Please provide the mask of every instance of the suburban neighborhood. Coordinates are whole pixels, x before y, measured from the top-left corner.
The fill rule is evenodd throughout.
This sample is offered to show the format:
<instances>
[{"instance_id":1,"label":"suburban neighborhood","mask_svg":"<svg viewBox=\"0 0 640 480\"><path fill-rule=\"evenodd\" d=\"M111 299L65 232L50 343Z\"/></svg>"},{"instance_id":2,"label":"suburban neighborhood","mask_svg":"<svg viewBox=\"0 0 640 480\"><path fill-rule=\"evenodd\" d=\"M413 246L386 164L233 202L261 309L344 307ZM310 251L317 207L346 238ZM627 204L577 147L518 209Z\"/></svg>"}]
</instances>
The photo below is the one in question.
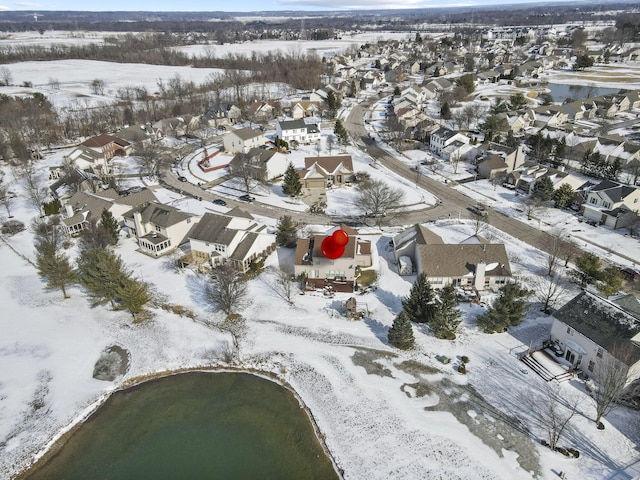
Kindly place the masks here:
<instances>
[{"instance_id":1,"label":"suburban neighborhood","mask_svg":"<svg viewBox=\"0 0 640 480\"><path fill-rule=\"evenodd\" d=\"M224 18L218 30L204 31L195 19L190 33L86 31L82 34L39 24L41 33L0 12L0 253L6 266L2 297L7 309L0 346L0 470L2 478L46 478L53 447L64 450L63 431L79 429L109 396L152 380L190 371L250 372L282 384L295 395L336 478L639 478L640 376L640 14L633 5L596 9L582 4L573 21L547 6L548 21L507 26L486 14L468 24L454 15L447 26L427 15L423 22L391 20L384 30L357 15L351 28L328 16L276 19L268 30L246 19L244 31L231 35ZM48 81L37 74L45 66L53 71ZM120 64L114 51L131 54ZM110 76L106 63L124 73Z\"/></svg>"}]
</instances>

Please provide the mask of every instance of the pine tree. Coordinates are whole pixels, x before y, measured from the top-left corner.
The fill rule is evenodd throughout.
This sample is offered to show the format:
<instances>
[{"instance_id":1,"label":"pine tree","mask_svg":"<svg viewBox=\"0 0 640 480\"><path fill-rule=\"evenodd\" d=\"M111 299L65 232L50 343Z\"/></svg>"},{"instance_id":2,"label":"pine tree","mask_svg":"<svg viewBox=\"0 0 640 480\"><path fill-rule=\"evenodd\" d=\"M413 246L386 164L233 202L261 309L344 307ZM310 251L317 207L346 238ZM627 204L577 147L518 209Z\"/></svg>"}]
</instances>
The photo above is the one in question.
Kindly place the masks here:
<instances>
[{"instance_id":1,"label":"pine tree","mask_svg":"<svg viewBox=\"0 0 640 480\"><path fill-rule=\"evenodd\" d=\"M289 215L285 215L279 219L276 229L276 242L279 246L290 247L296 247L297 239L298 224Z\"/></svg>"},{"instance_id":2,"label":"pine tree","mask_svg":"<svg viewBox=\"0 0 640 480\"><path fill-rule=\"evenodd\" d=\"M573 200L574 196L574 192L572 187L568 184L562 184L558 189L554 191L553 199L555 203L555 207L561 209L566 208L570 206Z\"/></svg>"},{"instance_id":3,"label":"pine tree","mask_svg":"<svg viewBox=\"0 0 640 480\"><path fill-rule=\"evenodd\" d=\"M149 291L149 287L147 283L131 278L124 278L116 290L116 294L120 307L129 311L136 320L136 315L142 312L143 308L151 299L151 295Z\"/></svg>"},{"instance_id":4,"label":"pine tree","mask_svg":"<svg viewBox=\"0 0 640 480\"><path fill-rule=\"evenodd\" d=\"M452 114L449 103L445 101L442 105L441 107L440 114L441 118L445 120L448 120L452 118Z\"/></svg>"},{"instance_id":5,"label":"pine tree","mask_svg":"<svg viewBox=\"0 0 640 480\"><path fill-rule=\"evenodd\" d=\"M508 327L520 324L527 309L527 300L531 292L517 283L513 282L507 284L500 288L499 296L485 314L480 317L477 322L485 333L491 333L504 331Z\"/></svg>"},{"instance_id":6,"label":"pine tree","mask_svg":"<svg viewBox=\"0 0 640 480\"><path fill-rule=\"evenodd\" d=\"M292 163L289 164L285 172L282 187L283 193L292 197L299 195L302 189L302 185L297 171Z\"/></svg>"},{"instance_id":7,"label":"pine tree","mask_svg":"<svg viewBox=\"0 0 640 480\"><path fill-rule=\"evenodd\" d=\"M326 101L330 118L335 118L337 111L341 106L341 102L339 98L336 97L335 93L331 90L329 90Z\"/></svg>"},{"instance_id":8,"label":"pine tree","mask_svg":"<svg viewBox=\"0 0 640 480\"><path fill-rule=\"evenodd\" d=\"M101 227L105 230L108 235L110 239L110 245L115 245L118 243L119 235L120 228L117 221L109 210L104 209L101 215L100 223Z\"/></svg>"},{"instance_id":9,"label":"pine tree","mask_svg":"<svg viewBox=\"0 0 640 480\"><path fill-rule=\"evenodd\" d=\"M547 176L543 176L536 181L534 185L532 194L534 198L536 198L543 202L549 201L553 198L554 190L553 183L551 179Z\"/></svg>"},{"instance_id":10,"label":"pine tree","mask_svg":"<svg viewBox=\"0 0 640 480\"><path fill-rule=\"evenodd\" d=\"M410 291L409 296L402 301L403 311L406 315L408 319L417 323L426 323L430 324L433 320L436 311L435 296L433 290L426 274L421 272L418 276Z\"/></svg>"},{"instance_id":11,"label":"pine tree","mask_svg":"<svg viewBox=\"0 0 640 480\"><path fill-rule=\"evenodd\" d=\"M453 285L449 284L440 290L436 304L437 306L437 311L431 324L431 328L433 333L436 338L452 340L456 337L455 333L461 321L461 313L457 307L457 301L455 289Z\"/></svg>"},{"instance_id":12,"label":"pine tree","mask_svg":"<svg viewBox=\"0 0 640 480\"><path fill-rule=\"evenodd\" d=\"M66 288L77 280L77 276L68 258L64 253L56 252L50 243L40 243L36 248L36 265L39 275L47 281L47 288L54 289L61 289L64 299L69 298Z\"/></svg>"},{"instance_id":13,"label":"pine tree","mask_svg":"<svg viewBox=\"0 0 640 480\"><path fill-rule=\"evenodd\" d=\"M588 285L596 283L601 277L601 272L602 266L601 259L596 255L590 252L584 252L575 259L576 270L572 273L580 283L580 286L584 288Z\"/></svg>"},{"instance_id":14,"label":"pine tree","mask_svg":"<svg viewBox=\"0 0 640 480\"><path fill-rule=\"evenodd\" d=\"M97 305L108 302L113 306L118 297L118 290L125 282L130 277L130 273L125 269L121 258L110 250L98 248L82 250L77 261L77 266L80 283L87 289L92 300L93 305Z\"/></svg>"},{"instance_id":15,"label":"pine tree","mask_svg":"<svg viewBox=\"0 0 640 480\"><path fill-rule=\"evenodd\" d=\"M334 133L338 139L339 143L345 146L348 142L348 134L345 128L340 119L337 119L335 125L334 129Z\"/></svg>"},{"instance_id":16,"label":"pine tree","mask_svg":"<svg viewBox=\"0 0 640 480\"><path fill-rule=\"evenodd\" d=\"M405 350L410 349L414 347L415 340L411 323L404 312L402 310L394 320L392 326L388 332L388 340L391 345L397 348Z\"/></svg>"}]
</instances>

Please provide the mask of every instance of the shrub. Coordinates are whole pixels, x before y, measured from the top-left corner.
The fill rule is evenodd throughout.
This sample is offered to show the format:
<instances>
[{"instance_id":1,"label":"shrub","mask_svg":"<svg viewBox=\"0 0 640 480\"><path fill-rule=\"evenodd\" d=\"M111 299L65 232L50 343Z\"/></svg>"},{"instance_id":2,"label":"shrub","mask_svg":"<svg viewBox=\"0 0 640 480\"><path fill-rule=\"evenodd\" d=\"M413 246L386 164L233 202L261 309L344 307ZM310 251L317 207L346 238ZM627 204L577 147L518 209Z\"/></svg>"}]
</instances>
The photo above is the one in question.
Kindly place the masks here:
<instances>
[{"instance_id":1,"label":"shrub","mask_svg":"<svg viewBox=\"0 0 640 480\"><path fill-rule=\"evenodd\" d=\"M465 355L464 354L461 358L461 363L462 361L464 365L465 364L469 362L469 357Z\"/></svg>"},{"instance_id":2,"label":"shrub","mask_svg":"<svg viewBox=\"0 0 640 480\"><path fill-rule=\"evenodd\" d=\"M458 372L462 374L466 374L466 367L465 363L460 363L458 366Z\"/></svg>"},{"instance_id":3,"label":"shrub","mask_svg":"<svg viewBox=\"0 0 640 480\"><path fill-rule=\"evenodd\" d=\"M174 305L172 308L173 313L178 315L182 316L185 311L185 309L183 306L179 305Z\"/></svg>"},{"instance_id":4,"label":"shrub","mask_svg":"<svg viewBox=\"0 0 640 480\"><path fill-rule=\"evenodd\" d=\"M2 224L2 228L1 231L3 234L12 235L16 234L25 230L25 224L17 220L9 220Z\"/></svg>"}]
</instances>

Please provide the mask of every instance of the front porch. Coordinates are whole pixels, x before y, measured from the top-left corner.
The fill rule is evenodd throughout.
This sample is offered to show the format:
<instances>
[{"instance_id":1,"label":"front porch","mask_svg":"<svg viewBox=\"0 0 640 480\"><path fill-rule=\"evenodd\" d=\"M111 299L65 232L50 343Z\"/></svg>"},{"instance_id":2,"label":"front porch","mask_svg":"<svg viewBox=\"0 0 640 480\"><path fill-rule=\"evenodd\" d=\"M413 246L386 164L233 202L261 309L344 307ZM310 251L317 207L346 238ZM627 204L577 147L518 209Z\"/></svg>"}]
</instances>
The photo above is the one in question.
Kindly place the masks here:
<instances>
[{"instance_id":1,"label":"front porch","mask_svg":"<svg viewBox=\"0 0 640 480\"><path fill-rule=\"evenodd\" d=\"M548 382L554 380L558 382L568 381L575 376L575 369L572 365L560 361L561 357L557 357L551 349L547 348L543 348L539 350L526 351L520 356L520 360L543 379Z\"/></svg>"}]
</instances>

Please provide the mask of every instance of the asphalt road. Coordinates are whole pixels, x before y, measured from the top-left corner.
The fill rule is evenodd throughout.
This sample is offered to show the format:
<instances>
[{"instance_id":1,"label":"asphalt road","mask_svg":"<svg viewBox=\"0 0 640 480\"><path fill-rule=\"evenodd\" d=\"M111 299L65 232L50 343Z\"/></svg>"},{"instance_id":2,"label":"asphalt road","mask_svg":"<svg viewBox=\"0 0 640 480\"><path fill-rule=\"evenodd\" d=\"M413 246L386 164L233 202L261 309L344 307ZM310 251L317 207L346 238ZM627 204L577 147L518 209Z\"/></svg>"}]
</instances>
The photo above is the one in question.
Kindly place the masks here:
<instances>
[{"instance_id":1,"label":"asphalt road","mask_svg":"<svg viewBox=\"0 0 640 480\"><path fill-rule=\"evenodd\" d=\"M468 207L477 202L468 197L446 184L425 176L420 176L418 185L423 189L438 197L441 202L435 207L411 211L398 216L391 221L394 224L410 224L426 222L444 218L474 218L473 214L468 211ZM353 107L344 124L352 139L362 150L366 152L380 164L397 174L411 180L416 180L416 172L407 164L393 157L377 145L375 141L370 138L363 122L365 112L377 98L362 103ZM522 222L487 207L489 214L486 218L488 223L498 229L539 249L546 251L548 246L552 244L550 235Z\"/></svg>"}]
</instances>

